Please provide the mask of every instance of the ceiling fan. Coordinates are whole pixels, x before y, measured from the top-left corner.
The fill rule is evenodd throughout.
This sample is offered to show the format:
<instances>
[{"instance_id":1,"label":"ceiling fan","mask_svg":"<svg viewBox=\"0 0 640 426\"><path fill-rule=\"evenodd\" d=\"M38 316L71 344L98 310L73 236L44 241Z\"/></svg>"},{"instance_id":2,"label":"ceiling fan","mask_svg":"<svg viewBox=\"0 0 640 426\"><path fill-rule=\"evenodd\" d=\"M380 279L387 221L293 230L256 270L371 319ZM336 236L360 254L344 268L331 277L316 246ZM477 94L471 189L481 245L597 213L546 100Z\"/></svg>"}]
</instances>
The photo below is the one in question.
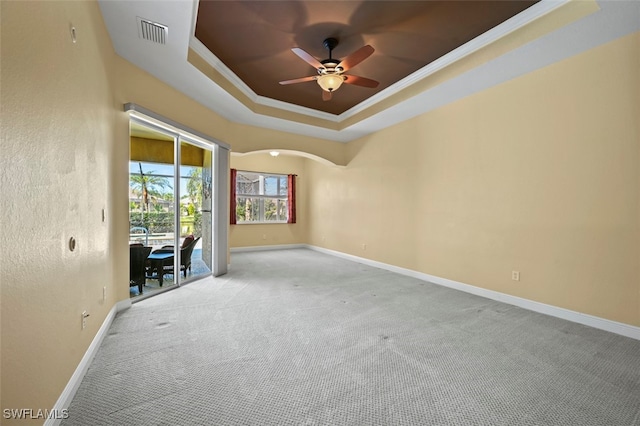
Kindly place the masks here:
<instances>
[{"instance_id":1,"label":"ceiling fan","mask_svg":"<svg viewBox=\"0 0 640 426\"><path fill-rule=\"evenodd\" d=\"M302 49L293 47L292 51L307 63L317 69L318 75L282 81L278 82L283 85L312 81L316 81L323 90L322 95L322 100L327 101L332 98L332 93L338 89L343 83L351 84L371 88L375 88L380 84L377 81L363 77L351 75L344 75L343 73L352 68L367 58L374 52L374 48L369 45L364 46L354 52L341 61L332 58L332 51L338 44L337 38L328 38L324 40L323 44L329 51L329 58L322 61L319 61L314 57Z\"/></svg>"}]
</instances>

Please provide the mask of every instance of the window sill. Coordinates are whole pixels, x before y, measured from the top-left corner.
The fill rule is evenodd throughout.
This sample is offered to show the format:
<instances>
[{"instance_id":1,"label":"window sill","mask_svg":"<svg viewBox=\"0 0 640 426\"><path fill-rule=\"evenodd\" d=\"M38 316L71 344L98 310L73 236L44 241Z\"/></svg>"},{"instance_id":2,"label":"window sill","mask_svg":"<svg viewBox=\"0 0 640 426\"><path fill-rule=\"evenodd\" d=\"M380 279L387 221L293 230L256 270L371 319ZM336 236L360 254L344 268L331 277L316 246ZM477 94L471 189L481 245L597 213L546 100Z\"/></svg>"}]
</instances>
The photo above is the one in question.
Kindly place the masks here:
<instances>
[{"instance_id":1,"label":"window sill","mask_svg":"<svg viewBox=\"0 0 640 426\"><path fill-rule=\"evenodd\" d=\"M287 224L287 222L285 221L267 221L263 222L237 222L236 225L256 225L275 224Z\"/></svg>"}]
</instances>

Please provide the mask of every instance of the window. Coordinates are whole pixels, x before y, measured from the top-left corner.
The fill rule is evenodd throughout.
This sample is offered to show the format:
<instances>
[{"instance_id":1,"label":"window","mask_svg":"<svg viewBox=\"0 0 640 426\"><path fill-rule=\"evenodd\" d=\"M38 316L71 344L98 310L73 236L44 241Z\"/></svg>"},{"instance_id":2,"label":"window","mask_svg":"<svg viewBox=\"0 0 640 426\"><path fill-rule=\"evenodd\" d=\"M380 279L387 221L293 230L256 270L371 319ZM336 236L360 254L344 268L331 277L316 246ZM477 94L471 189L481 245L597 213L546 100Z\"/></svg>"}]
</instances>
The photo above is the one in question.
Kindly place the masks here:
<instances>
[{"instance_id":1,"label":"window","mask_svg":"<svg viewBox=\"0 0 640 426\"><path fill-rule=\"evenodd\" d=\"M236 177L236 223L287 223L288 199L288 175L271 174L243 171L238 170Z\"/></svg>"}]
</instances>

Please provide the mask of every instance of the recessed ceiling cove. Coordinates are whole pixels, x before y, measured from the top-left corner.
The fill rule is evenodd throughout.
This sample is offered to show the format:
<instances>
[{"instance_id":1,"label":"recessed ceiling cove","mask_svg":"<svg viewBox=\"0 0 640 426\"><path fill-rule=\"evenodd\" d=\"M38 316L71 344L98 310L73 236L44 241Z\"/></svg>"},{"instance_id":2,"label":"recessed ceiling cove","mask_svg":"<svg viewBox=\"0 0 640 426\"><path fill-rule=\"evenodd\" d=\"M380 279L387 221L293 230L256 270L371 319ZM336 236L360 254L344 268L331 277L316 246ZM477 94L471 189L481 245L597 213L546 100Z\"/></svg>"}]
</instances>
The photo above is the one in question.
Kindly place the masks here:
<instances>
[{"instance_id":1,"label":"recessed ceiling cove","mask_svg":"<svg viewBox=\"0 0 640 426\"><path fill-rule=\"evenodd\" d=\"M246 1L240 0L208 1L200 0L195 28L195 37L257 95L337 115L341 114L455 49L528 8L538 1L303 1ZM351 68L349 73L380 82L375 88L343 83L328 100L315 78L299 84L282 85L278 82L318 75L318 71L294 53L293 48L303 49L320 62L329 58L329 53L323 42L330 37L339 41L332 51L332 58L339 62L367 44L375 50L369 57Z\"/></svg>"}]
</instances>

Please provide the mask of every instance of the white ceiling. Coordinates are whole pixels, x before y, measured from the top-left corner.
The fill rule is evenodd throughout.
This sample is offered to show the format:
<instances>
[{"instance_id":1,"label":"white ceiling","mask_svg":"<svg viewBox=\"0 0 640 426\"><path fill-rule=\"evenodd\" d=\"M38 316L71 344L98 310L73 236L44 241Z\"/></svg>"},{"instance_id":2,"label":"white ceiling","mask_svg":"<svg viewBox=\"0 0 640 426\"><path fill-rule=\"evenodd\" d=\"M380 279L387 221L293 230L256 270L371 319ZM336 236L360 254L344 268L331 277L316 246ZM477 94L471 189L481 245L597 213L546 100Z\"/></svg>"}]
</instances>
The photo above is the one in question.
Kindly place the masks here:
<instances>
[{"instance_id":1,"label":"white ceiling","mask_svg":"<svg viewBox=\"0 0 640 426\"><path fill-rule=\"evenodd\" d=\"M189 47L204 57L256 103L326 119L339 123L390 95L475 50L565 3L568 0L543 0L519 15L477 38L359 105L338 116L302 108L258 96L249 89L209 52L204 52L201 44L194 36L194 25L198 4L197 0L142 1L133 0L99 0L100 7L116 53L125 59L230 121L341 142L346 142L408 119L462 98L629 34L640 30L640 0L601 0L597 2L600 10L562 28L537 39L467 72L341 130L335 130L281 119L255 113L208 78L186 60ZM137 16L168 26L169 31L166 45L153 44L138 37Z\"/></svg>"}]
</instances>

